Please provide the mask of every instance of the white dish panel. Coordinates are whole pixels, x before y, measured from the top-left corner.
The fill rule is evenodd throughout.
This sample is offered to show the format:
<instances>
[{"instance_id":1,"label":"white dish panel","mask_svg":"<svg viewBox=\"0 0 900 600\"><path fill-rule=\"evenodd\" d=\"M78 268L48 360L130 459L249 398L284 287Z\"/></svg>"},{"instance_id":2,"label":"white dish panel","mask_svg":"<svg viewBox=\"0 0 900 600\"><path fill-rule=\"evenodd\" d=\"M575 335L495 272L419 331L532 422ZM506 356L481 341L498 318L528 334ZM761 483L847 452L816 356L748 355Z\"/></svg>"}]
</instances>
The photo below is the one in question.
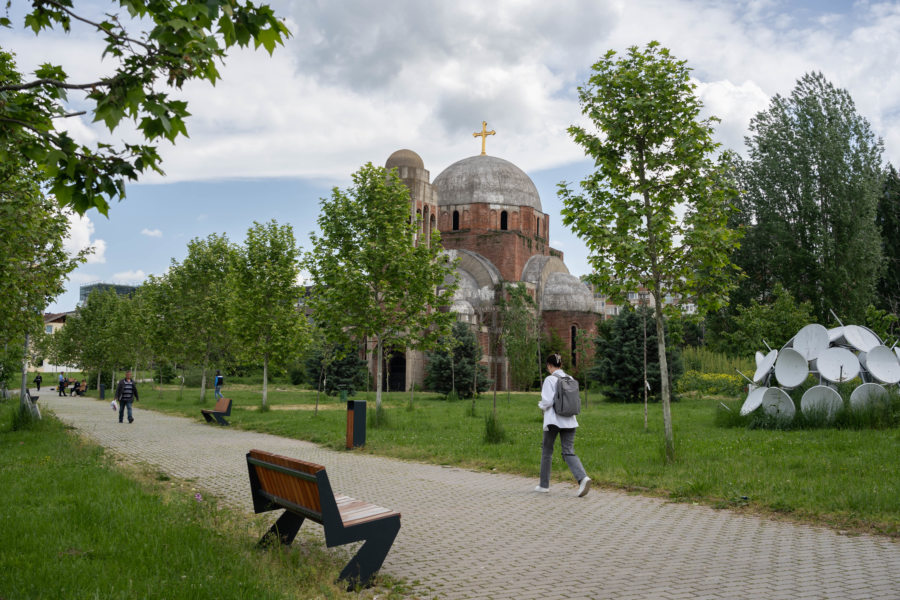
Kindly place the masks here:
<instances>
[{"instance_id":1,"label":"white dish panel","mask_svg":"<svg viewBox=\"0 0 900 600\"><path fill-rule=\"evenodd\" d=\"M778 356L775 365L775 376L780 386L791 388L801 385L806 379L809 373L809 367L808 360L803 356L799 350L795 348L783 349Z\"/></svg>"},{"instance_id":2,"label":"white dish panel","mask_svg":"<svg viewBox=\"0 0 900 600\"><path fill-rule=\"evenodd\" d=\"M764 387L759 387L750 391L740 411L741 416L745 416L753 412L762 404L763 396L768 388Z\"/></svg>"},{"instance_id":3,"label":"white dish panel","mask_svg":"<svg viewBox=\"0 0 900 600\"><path fill-rule=\"evenodd\" d=\"M830 339L828 330L824 326L817 324L809 324L801 329L794 338L792 348L798 352L808 361L817 358L819 354L829 347Z\"/></svg>"},{"instance_id":4,"label":"white dish panel","mask_svg":"<svg viewBox=\"0 0 900 600\"><path fill-rule=\"evenodd\" d=\"M762 408L769 416L787 419L789 420L793 418L796 410L794 403L788 394L783 390L779 388L767 388L763 395Z\"/></svg>"},{"instance_id":5,"label":"white dish panel","mask_svg":"<svg viewBox=\"0 0 900 600\"><path fill-rule=\"evenodd\" d=\"M885 384L894 384L900 382L900 361L895 353L885 346L880 345L871 349L865 356L865 365L870 374L878 381Z\"/></svg>"},{"instance_id":6,"label":"white dish panel","mask_svg":"<svg viewBox=\"0 0 900 600\"><path fill-rule=\"evenodd\" d=\"M815 361L815 369L819 372L822 377L831 382L836 383L848 381L858 376L860 369L859 361L856 355L846 348L832 347L823 352Z\"/></svg>"},{"instance_id":7,"label":"white dish panel","mask_svg":"<svg viewBox=\"0 0 900 600\"><path fill-rule=\"evenodd\" d=\"M762 361L758 366L753 378L753 382L758 384L763 382L767 375L771 373L777 359L778 354L778 350L771 350L763 359Z\"/></svg>"},{"instance_id":8,"label":"white dish panel","mask_svg":"<svg viewBox=\"0 0 900 600\"><path fill-rule=\"evenodd\" d=\"M883 386L875 383L865 383L857 387L851 394L850 401L851 407L858 409L862 408L876 401L883 401L887 399L887 392Z\"/></svg>"},{"instance_id":9,"label":"white dish panel","mask_svg":"<svg viewBox=\"0 0 900 600\"><path fill-rule=\"evenodd\" d=\"M827 413L829 420L843 407L843 401L839 393L834 389L828 386L818 385L810 388L804 393L801 399L801 411L805 414L817 412Z\"/></svg>"}]
</instances>

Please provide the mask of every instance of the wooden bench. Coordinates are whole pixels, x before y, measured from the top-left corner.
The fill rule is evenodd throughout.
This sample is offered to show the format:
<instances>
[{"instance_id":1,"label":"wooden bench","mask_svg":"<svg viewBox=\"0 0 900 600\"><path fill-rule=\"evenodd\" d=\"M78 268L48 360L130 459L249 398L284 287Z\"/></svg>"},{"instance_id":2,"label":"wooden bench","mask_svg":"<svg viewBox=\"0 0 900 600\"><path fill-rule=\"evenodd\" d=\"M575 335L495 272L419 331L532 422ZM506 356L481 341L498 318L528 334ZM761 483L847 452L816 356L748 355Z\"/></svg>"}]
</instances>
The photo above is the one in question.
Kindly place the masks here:
<instances>
[{"instance_id":1,"label":"wooden bench","mask_svg":"<svg viewBox=\"0 0 900 600\"><path fill-rule=\"evenodd\" d=\"M324 466L282 456L259 450L251 450L247 455L248 470L255 513L281 509L286 510L260 540L261 547L275 542L290 545L306 518L323 525L326 545L330 547L366 540L341 573L338 580L346 581L351 589L358 585L366 585L381 567L400 529L400 513L342 495L336 496L333 492Z\"/></svg>"},{"instance_id":2,"label":"wooden bench","mask_svg":"<svg viewBox=\"0 0 900 600\"><path fill-rule=\"evenodd\" d=\"M206 409L202 409L201 412L208 423L213 422L213 419L221 425L229 425L228 421L223 417L231 415L232 400L227 398L223 398L218 400L215 406L212 410Z\"/></svg>"}]
</instances>

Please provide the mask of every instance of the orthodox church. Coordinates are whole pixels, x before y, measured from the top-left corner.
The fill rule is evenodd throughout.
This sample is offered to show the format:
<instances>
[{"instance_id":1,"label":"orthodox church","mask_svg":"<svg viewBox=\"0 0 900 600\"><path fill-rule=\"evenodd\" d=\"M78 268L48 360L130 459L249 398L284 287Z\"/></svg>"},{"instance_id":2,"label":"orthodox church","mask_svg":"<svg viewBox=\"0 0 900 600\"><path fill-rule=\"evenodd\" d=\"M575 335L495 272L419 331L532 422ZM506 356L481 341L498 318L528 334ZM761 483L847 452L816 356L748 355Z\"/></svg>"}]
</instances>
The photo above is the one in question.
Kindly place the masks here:
<instances>
[{"instance_id":1,"label":"orthodox church","mask_svg":"<svg viewBox=\"0 0 900 600\"><path fill-rule=\"evenodd\" d=\"M490 134L483 123L482 132L473 134L482 137L482 153L453 163L432 181L421 157L410 149L394 151L384 164L387 170L395 169L411 194L410 217L421 224L415 242L428 244L435 229L439 230L443 248L457 261L455 274L458 286L451 309L460 321L468 323L476 332L483 350L482 364L486 365L499 390L506 390L509 381L505 356L491 354L490 336L495 335L493 314L505 284L522 282L537 304L543 333L558 335L564 345L559 352L568 352L575 363L578 329L596 332L596 321L602 318L600 305L586 284L570 273L563 260L563 253L549 246L550 217L543 212L538 190L528 175L509 161L485 154L484 139ZM407 390L414 384L422 385L426 367L422 353L414 351L395 352L386 366L386 384L389 390Z\"/></svg>"}]
</instances>

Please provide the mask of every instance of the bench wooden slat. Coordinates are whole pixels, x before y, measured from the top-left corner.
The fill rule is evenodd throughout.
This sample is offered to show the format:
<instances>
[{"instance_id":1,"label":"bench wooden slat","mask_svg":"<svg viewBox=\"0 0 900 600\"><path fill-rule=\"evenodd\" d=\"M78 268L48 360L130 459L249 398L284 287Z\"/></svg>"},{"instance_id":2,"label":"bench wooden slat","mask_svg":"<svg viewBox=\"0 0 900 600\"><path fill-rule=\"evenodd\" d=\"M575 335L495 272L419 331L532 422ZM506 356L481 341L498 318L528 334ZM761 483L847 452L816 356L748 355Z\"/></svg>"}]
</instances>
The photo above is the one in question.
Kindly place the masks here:
<instances>
[{"instance_id":1,"label":"bench wooden slat","mask_svg":"<svg viewBox=\"0 0 900 600\"><path fill-rule=\"evenodd\" d=\"M337 495L335 498L339 511L341 519L345 526L354 523L369 521L378 518L384 518L398 514L397 512L374 504L362 501L343 495Z\"/></svg>"},{"instance_id":2,"label":"bench wooden slat","mask_svg":"<svg viewBox=\"0 0 900 600\"><path fill-rule=\"evenodd\" d=\"M324 470L323 466L258 450L251 450L250 454L251 458L312 476L312 480L301 479L284 472L280 472L266 466L256 465L256 469L262 489L289 502L305 507L309 510L320 515L322 511L317 484L315 480L315 473Z\"/></svg>"}]
</instances>

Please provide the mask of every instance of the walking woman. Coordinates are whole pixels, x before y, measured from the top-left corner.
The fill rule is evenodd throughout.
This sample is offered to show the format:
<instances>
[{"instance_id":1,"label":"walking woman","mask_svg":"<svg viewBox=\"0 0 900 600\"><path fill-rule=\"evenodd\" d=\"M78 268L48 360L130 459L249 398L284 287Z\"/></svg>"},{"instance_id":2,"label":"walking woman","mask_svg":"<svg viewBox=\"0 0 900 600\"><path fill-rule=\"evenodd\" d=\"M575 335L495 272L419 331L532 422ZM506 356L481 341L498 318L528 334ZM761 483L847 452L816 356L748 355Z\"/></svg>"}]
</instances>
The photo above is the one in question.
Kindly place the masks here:
<instances>
[{"instance_id":1,"label":"walking woman","mask_svg":"<svg viewBox=\"0 0 900 600\"><path fill-rule=\"evenodd\" d=\"M552 458L556 437L560 438L562 456L579 485L577 497L583 497L589 492L591 480L587 475L580 460L574 451L575 432L578 424L575 416L563 417L557 415L553 408L556 389L560 378L567 376L561 367L561 357L558 353L549 355L547 362L548 375L543 382L540 401L537 406L543 411L543 437L540 476L540 484L535 489L536 493L549 493Z\"/></svg>"}]
</instances>

